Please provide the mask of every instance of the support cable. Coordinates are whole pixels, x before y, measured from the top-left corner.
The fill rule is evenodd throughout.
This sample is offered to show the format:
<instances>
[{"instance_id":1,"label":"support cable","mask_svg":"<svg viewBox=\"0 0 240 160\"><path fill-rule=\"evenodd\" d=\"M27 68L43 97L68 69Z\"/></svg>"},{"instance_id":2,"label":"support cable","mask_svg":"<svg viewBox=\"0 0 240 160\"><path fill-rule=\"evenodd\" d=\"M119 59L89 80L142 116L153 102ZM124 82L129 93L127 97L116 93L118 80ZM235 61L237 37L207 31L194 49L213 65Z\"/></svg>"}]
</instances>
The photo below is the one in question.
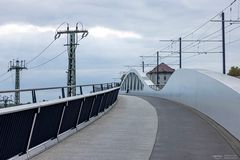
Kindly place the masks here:
<instances>
[{"instance_id":1,"label":"support cable","mask_svg":"<svg viewBox=\"0 0 240 160\"><path fill-rule=\"evenodd\" d=\"M25 63L28 64L29 64L35 60L45 52L56 40L55 38L54 40L49 43L42 51L30 60L27 62Z\"/></svg>"},{"instance_id":2,"label":"support cable","mask_svg":"<svg viewBox=\"0 0 240 160\"><path fill-rule=\"evenodd\" d=\"M60 56L67 52L67 49L64 50L54 57L42 63L32 67L28 67L28 69L34 69L42 66L49 63L50 62L54 60ZM85 37L81 37L77 42L77 43L83 39Z\"/></svg>"},{"instance_id":3,"label":"support cable","mask_svg":"<svg viewBox=\"0 0 240 160\"><path fill-rule=\"evenodd\" d=\"M9 72L5 71L7 72L2 73L0 76L1 77L7 74Z\"/></svg>"},{"instance_id":4,"label":"support cable","mask_svg":"<svg viewBox=\"0 0 240 160\"><path fill-rule=\"evenodd\" d=\"M59 54L52 58L38 65L31 67L27 68L30 69L34 69L42 66L52 61L60 56L66 52L68 50L65 50L59 53Z\"/></svg>"},{"instance_id":5,"label":"support cable","mask_svg":"<svg viewBox=\"0 0 240 160\"><path fill-rule=\"evenodd\" d=\"M54 38L54 40L53 40L39 53L34 57L28 61L27 60L26 64L30 64L31 63L39 57L53 44L57 39L58 38ZM56 30L57 33L57 30L63 25L67 23L65 22L64 22L58 26Z\"/></svg>"},{"instance_id":6,"label":"support cable","mask_svg":"<svg viewBox=\"0 0 240 160\"><path fill-rule=\"evenodd\" d=\"M4 79L0 81L0 83L2 83L9 79L13 76L13 73Z\"/></svg>"},{"instance_id":7,"label":"support cable","mask_svg":"<svg viewBox=\"0 0 240 160\"><path fill-rule=\"evenodd\" d=\"M218 16L220 15L218 14L220 14L232 6L237 0L234 0L234 1L230 3L230 4L217 14L214 16L209 20L204 23L198 27L190 33L185 36L181 36L183 37L183 39L191 35L199 30L207 24L212 20Z\"/></svg>"}]
</instances>

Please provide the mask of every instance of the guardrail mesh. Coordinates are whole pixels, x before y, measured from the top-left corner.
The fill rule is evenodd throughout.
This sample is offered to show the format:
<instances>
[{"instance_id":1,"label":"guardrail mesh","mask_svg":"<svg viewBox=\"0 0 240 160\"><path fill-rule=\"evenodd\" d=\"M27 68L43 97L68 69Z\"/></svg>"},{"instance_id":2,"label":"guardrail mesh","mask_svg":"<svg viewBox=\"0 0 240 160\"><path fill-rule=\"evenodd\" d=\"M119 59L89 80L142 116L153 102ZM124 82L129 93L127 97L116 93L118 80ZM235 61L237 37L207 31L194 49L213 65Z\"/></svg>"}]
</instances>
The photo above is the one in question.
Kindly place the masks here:
<instances>
[{"instance_id":1,"label":"guardrail mesh","mask_svg":"<svg viewBox=\"0 0 240 160\"><path fill-rule=\"evenodd\" d=\"M87 97L81 97L78 99L73 100L69 100L65 102L60 102L56 104L52 105L49 102L49 106L41 106L31 109L26 109L23 111L14 111L14 109L9 113L4 114L0 112L0 159L8 159L15 156L25 154L28 150L41 144L49 140L55 139L60 134L72 129L75 129L77 125L87 121L92 117L97 116L101 112L102 112L116 101L118 96L119 88L111 88L113 89L107 90L103 93L101 92L98 94L96 93Z\"/></svg>"},{"instance_id":2,"label":"guardrail mesh","mask_svg":"<svg viewBox=\"0 0 240 160\"><path fill-rule=\"evenodd\" d=\"M36 109L30 109L30 110L13 113L8 114L0 116L0 159L2 160L7 159L13 156L18 154L22 154L26 153L27 146L33 120Z\"/></svg>"}]
</instances>

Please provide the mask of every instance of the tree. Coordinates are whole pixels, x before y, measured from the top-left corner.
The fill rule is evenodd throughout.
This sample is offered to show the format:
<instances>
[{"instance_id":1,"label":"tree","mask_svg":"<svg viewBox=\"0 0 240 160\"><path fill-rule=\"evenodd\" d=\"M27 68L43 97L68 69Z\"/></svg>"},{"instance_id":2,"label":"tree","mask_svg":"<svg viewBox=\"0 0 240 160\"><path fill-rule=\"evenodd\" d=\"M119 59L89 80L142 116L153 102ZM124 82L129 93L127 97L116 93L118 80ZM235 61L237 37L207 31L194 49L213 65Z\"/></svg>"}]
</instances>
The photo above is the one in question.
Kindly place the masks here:
<instances>
[{"instance_id":1,"label":"tree","mask_svg":"<svg viewBox=\"0 0 240 160\"><path fill-rule=\"evenodd\" d=\"M237 67L232 66L228 73L228 75L233 76L240 76L240 68L236 66Z\"/></svg>"}]
</instances>

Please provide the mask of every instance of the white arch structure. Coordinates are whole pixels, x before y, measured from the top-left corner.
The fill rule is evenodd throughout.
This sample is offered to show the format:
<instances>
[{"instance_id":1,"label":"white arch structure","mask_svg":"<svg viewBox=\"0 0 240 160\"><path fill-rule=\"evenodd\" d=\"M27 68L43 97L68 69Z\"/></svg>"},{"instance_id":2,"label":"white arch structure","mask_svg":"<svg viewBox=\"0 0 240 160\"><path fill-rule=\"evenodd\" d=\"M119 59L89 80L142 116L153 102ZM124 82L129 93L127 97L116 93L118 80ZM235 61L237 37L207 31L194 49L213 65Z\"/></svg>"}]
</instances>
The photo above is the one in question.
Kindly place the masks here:
<instances>
[{"instance_id":1,"label":"white arch structure","mask_svg":"<svg viewBox=\"0 0 240 160\"><path fill-rule=\"evenodd\" d=\"M130 94L132 92L136 94L148 95L161 97L167 99L181 103L192 107L203 113L211 118L226 129L240 141L240 80L236 78L229 76L210 71L202 70L181 69L174 72L174 73L170 78L164 88L160 91L156 91L149 87L149 83L146 76L139 74L137 70L130 70L126 75L121 87L122 91L124 91L124 85L126 80L133 75L139 80L143 85L142 90L138 91L129 89Z\"/></svg>"},{"instance_id":2,"label":"white arch structure","mask_svg":"<svg viewBox=\"0 0 240 160\"><path fill-rule=\"evenodd\" d=\"M131 92L142 93L151 92L154 90L149 86L154 86L153 82L143 73L141 73L134 69L130 69L126 74L121 84L121 91L125 92L125 91L129 90Z\"/></svg>"}]
</instances>

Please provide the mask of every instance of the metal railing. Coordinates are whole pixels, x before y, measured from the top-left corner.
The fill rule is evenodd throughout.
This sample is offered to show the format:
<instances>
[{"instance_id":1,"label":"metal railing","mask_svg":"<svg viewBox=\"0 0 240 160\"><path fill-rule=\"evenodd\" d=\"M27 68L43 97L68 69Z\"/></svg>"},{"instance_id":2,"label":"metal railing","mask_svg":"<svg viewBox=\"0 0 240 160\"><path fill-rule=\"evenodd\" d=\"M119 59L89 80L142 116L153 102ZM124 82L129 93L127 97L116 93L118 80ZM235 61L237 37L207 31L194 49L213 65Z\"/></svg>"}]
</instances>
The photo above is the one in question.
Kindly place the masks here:
<instances>
[{"instance_id":1,"label":"metal railing","mask_svg":"<svg viewBox=\"0 0 240 160\"><path fill-rule=\"evenodd\" d=\"M163 85L149 85L149 87L157 91L159 91L165 86Z\"/></svg>"},{"instance_id":2,"label":"metal railing","mask_svg":"<svg viewBox=\"0 0 240 160\"><path fill-rule=\"evenodd\" d=\"M4 90L0 91L0 94L23 93L29 93L31 94L24 97L31 97L29 101L29 98L28 101L24 103L25 102L20 103L20 105L24 104L35 103L39 102L38 100L37 93L38 91L38 93L42 91L43 92L47 92L47 96L49 96L52 94L50 93L52 90L52 93L57 91L57 94L55 94L55 99L67 98L66 97L67 88L76 88L77 90L76 96L77 95L82 95L88 93L92 93L105 90L119 86L119 83L113 82L111 83L93 84L84 85L68 86L53 87L41 88L22 89L14 90ZM15 106L14 104L6 105L6 104L1 107L4 107ZM41 101L48 101L49 99L45 100L45 99ZM86 92L84 92L84 89L86 89ZM53 99L51 97L50 100ZM49 97L44 96L47 98Z\"/></svg>"},{"instance_id":3,"label":"metal railing","mask_svg":"<svg viewBox=\"0 0 240 160\"><path fill-rule=\"evenodd\" d=\"M30 151L35 148L44 144L49 141L58 141L59 136L69 131L76 130L79 125L82 125L86 122L90 122L90 119L98 116L98 114L102 113L112 105L116 102L118 95L119 87L113 87L113 88L102 91L91 93L85 95L81 95L59 99L50 101L37 103L18 106L0 109L0 159L8 159L13 157L17 157L25 154L27 158L31 157ZM59 87L55 87L53 88L59 89ZM30 91L28 90L20 90L23 91ZM42 90L40 89L34 89L37 90Z\"/></svg>"}]
</instances>

